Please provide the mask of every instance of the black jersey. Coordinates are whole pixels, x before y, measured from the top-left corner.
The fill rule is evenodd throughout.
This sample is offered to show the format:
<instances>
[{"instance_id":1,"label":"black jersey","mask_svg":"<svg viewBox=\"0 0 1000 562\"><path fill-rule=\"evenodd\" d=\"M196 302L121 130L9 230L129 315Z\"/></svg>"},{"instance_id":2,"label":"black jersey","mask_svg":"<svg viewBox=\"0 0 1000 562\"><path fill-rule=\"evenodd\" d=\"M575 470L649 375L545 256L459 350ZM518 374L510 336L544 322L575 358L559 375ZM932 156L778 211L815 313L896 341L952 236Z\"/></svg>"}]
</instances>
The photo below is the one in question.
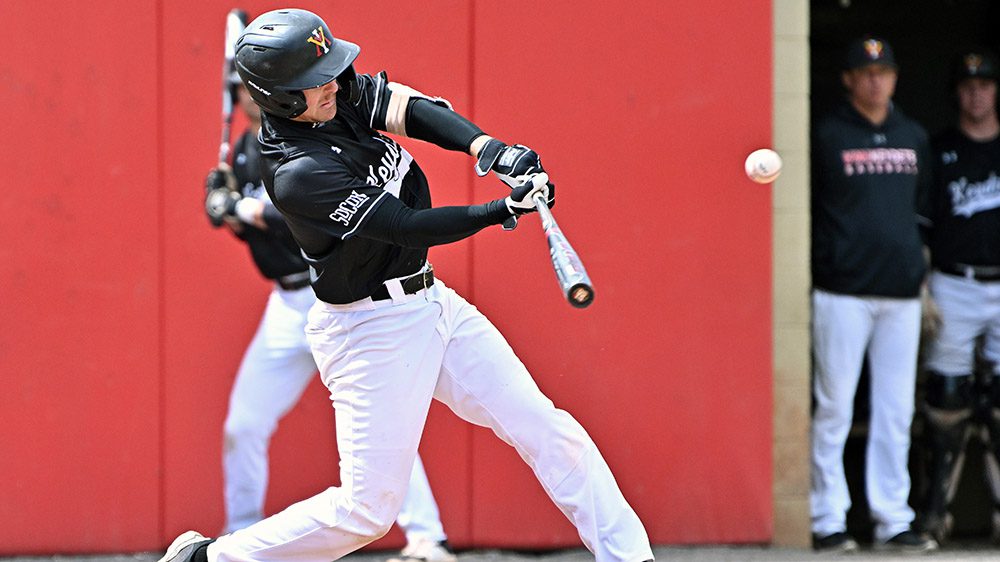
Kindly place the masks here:
<instances>
[{"instance_id":1,"label":"black jersey","mask_svg":"<svg viewBox=\"0 0 1000 562\"><path fill-rule=\"evenodd\" d=\"M260 162L260 145L255 134L247 131L237 141L234 147L232 167L241 193L244 197L252 197L264 201L264 220L269 228L263 230L246 223L237 236L247 243L254 261L262 275L269 279L277 279L307 271L307 266L291 233L280 214L271 203L261 181Z\"/></svg>"},{"instance_id":2,"label":"black jersey","mask_svg":"<svg viewBox=\"0 0 1000 562\"><path fill-rule=\"evenodd\" d=\"M950 128L932 138L934 161L934 184L923 213L927 220L926 234L934 266L949 268L958 264L984 266L1000 266L1000 168L1000 138L982 142L972 140L956 128Z\"/></svg>"},{"instance_id":3,"label":"black jersey","mask_svg":"<svg viewBox=\"0 0 1000 562\"><path fill-rule=\"evenodd\" d=\"M329 122L318 124L293 121L264 113L261 135L265 187L279 211L284 215L295 238L301 247L311 270L313 287L319 299L329 303L348 303L370 296L385 280L417 272L426 260L427 248L402 246L358 235L373 211L388 198L395 198L411 209L426 209L432 205L425 175L407 151L395 141L379 132L385 129L386 109L390 95L384 73L375 76L359 75L358 80L362 95L358 103L351 103L338 93L336 117Z\"/></svg>"},{"instance_id":4,"label":"black jersey","mask_svg":"<svg viewBox=\"0 0 1000 562\"><path fill-rule=\"evenodd\" d=\"M875 126L847 103L817 125L813 142L812 209L812 283L818 288L841 294L910 298L918 296L925 269L918 223L918 195L925 192L931 180L928 137L923 128L893 107L883 125Z\"/></svg>"}]
</instances>

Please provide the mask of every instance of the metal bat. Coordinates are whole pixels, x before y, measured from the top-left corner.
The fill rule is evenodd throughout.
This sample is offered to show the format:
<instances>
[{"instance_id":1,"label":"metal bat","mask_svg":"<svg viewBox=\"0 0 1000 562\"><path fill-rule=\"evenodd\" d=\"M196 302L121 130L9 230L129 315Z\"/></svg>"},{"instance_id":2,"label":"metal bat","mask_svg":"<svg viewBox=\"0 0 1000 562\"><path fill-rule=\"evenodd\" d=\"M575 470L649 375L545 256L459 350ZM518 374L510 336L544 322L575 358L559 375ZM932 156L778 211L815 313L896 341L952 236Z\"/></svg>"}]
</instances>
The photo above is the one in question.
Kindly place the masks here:
<instances>
[{"instance_id":1,"label":"metal bat","mask_svg":"<svg viewBox=\"0 0 1000 562\"><path fill-rule=\"evenodd\" d=\"M541 218L542 228L546 235L553 267L563 293L571 305L578 308L585 308L593 302L594 296L594 290L590 279L580 260L579 256L560 229L546 202L545 197L542 193L536 193L532 199Z\"/></svg>"},{"instance_id":2,"label":"metal bat","mask_svg":"<svg viewBox=\"0 0 1000 562\"><path fill-rule=\"evenodd\" d=\"M228 162L231 146L231 130L233 109L234 105L233 90L230 86L229 77L235 69L235 43L245 29L247 22L247 15L242 9L232 9L228 14L226 19L224 60L222 71L222 136L219 152L219 162L224 163Z\"/></svg>"}]
</instances>

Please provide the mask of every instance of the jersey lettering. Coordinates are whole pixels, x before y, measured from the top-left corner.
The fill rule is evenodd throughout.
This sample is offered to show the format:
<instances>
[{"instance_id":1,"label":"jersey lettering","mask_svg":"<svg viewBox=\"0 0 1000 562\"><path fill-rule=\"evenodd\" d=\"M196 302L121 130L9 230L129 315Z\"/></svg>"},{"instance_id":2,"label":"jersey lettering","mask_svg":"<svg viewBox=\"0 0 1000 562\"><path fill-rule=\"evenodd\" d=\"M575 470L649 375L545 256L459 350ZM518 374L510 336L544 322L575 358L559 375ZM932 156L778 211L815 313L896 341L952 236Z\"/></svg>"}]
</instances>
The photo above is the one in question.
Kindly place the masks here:
<instances>
[{"instance_id":1,"label":"jersey lettering","mask_svg":"<svg viewBox=\"0 0 1000 562\"><path fill-rule=\"evenodd\" d=\"M387 151L381 158L377 170L373 165L369 165L369 172L366 181L369 185L378 186L382 186L399 178L400 148L395 142L388 141L375 137L387 147Z\"/></svg>"},{"instance_id":2,"label":"jersey lettering","mask_svg":"<svg viewBox=\"0 0 1000 562\"><path fill-rule=\"evenodd\" d=\"M851 149L841 151L841 158L845 175L849 176L870 174L918 174L917 155L915 149L901 148L877 148L875 149Z\"/></svg>"},{"instance_id":3,"label":"jersey lettering","mask_svg":"<svg viewBox=\"0 0 1000 562\"><path fill-rule=\"evenodd\" d=\"M346 227L350 227L350 221L361 207L369 200L369 196L352 190L351 195L344 201L339 204L337 209L328 216L335 222L341 223Z\"/></svg>"},{"instance_id":4,"label":"jersey lettering","mask_svg":"<svg viewBox=\"0 0 1000 562\"><path fill-rule=\"evenodd\" d=\"M984 181L970 183L967 178L963 177L949 183L948 187L951 197L954 216L961 216L970 217L977 212L995 209L1000 207L1000 179L991 171L989 175Z\"/></svg>"}]
</instances>

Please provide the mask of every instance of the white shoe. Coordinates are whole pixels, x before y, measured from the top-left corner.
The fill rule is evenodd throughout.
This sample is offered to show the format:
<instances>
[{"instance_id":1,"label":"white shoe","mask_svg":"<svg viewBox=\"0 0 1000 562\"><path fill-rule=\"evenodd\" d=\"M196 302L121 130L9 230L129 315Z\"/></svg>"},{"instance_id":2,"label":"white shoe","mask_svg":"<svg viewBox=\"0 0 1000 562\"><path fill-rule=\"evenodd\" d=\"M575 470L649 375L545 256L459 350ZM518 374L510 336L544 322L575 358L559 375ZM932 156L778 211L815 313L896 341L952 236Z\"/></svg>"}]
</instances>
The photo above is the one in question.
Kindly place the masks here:
<instances>
[{"instance_id":1,"label":"white shoe","mask_svg":"<svg viewBox=\"0 0 1000 562\"><path fill-rule=\"evenodd\" d=\"M189 530L176 538L168 548L165 554L158 562L188 562L197 548L202 544L210 540L197 532Z\"/></svg>"},{"instance_id":2,"label":"white shoe","mask_svg":"<svg viewBox=\"0 0 1000 562\"><path fill-rule=\"evenodd\" d=\"M402 550L399 557L394 557L387 560L387 562L456 562L458 557L446 547L446 543L421 538L408 543Z\"/></svg>"}]
</instances>

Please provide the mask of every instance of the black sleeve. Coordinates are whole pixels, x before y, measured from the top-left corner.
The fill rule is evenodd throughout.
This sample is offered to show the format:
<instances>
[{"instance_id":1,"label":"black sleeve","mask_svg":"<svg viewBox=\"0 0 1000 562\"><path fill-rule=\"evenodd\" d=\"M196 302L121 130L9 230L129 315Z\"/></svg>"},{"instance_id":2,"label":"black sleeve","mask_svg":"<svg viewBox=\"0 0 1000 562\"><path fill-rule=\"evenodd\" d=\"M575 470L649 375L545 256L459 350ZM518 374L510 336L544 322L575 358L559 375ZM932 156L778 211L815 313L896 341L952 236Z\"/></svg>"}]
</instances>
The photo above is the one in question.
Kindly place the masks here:
<instances>
[{"instance_id":1,"label":"black sleeve","mask_svg":"<svg viewBox=\"0 0 1000 562\"><path fill-rule=\"evenodd\" d=\"M409 137L430 142L449 150L468 152L469 147L474 139L484 134L480 128L461 115L452 110L425 99L417 98L409 101L406 125L407 133Z\"/></svg>"},{"instance_id":2,"label":"black sleeve","mask_svg":"<svg viewBox=\"0 0 1000 562\"><path fill-rule=\"evenodd\" d=\"M263 211L262 213L263 219L269 230L273 232L290 232L284 218L274 205L271 202L265 201Z\"/></svg>"},{"instance_id":3,"label":"black sleeve","mask_svg":"<svg viewBox=\"0 0 1000 562\"><path fill-rule=\"evenodd\" d=\"M511 216L502 199L496 200L482 205L441 207L421 210L411 209L394 197L386 197L371 214L356 235L400 246L412 248L423 248L450 243L470 236L488 226L501 223Z\"/></svg>"}]
</instances>

